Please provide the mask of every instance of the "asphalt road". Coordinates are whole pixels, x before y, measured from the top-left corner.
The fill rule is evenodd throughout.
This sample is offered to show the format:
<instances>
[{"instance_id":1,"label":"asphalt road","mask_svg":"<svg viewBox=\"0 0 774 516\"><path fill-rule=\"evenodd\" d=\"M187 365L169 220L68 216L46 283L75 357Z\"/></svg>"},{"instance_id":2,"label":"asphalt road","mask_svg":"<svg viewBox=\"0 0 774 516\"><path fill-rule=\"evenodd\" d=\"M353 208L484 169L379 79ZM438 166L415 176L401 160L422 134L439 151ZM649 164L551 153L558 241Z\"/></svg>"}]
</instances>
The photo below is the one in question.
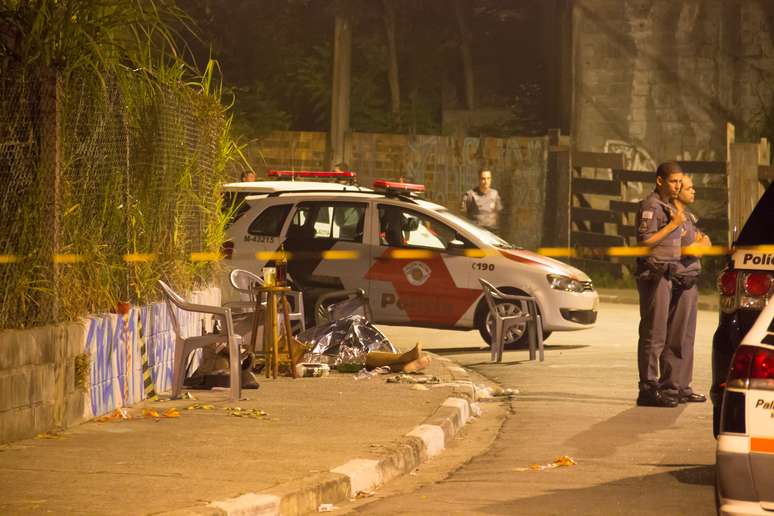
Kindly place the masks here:
<instances>
[{"instance_id":1,"label":"asphalt road","mask_svg":"<svg viewBox=\"0 0 774 516\"><path fill-rule=\"evenodd\" d=\"M477 332L458 332L392 327L383 328L389 337L401 347L421 341L426 348L451 358L506 387L519 389L508 410L483 403L485 411L501 410L500 424L490 424L492 439L487 442L485 425L472 431L462 446L450 453L463 454L466 446L470 456L432 481L401 489L401 494L362 502L349 510L371 514L697 514L714 514L714 441L711 431L711 407L709 403L684 405L672 409L636 407L636 348L638 315L636 306L607 304L601 307L598 325L590 331L555 333L546 343L546 362L529 362L527 350L507 351L501 364L491 364ZM718 316L712 312L699 312L694 381L694 391L706 393L710 383L710 341ZM578 465L541 470L530 469L530 464L547 464L564 455L572 457Z\"/></svg>"}]
</instances>

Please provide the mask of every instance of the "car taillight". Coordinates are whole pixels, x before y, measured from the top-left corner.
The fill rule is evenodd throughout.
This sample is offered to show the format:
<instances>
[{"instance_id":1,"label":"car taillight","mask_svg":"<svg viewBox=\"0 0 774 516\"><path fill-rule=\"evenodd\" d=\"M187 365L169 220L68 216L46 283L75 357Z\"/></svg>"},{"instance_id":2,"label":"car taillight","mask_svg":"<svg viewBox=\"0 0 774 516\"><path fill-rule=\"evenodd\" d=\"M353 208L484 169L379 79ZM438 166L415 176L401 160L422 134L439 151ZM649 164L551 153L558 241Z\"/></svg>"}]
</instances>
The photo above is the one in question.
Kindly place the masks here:
<instances>
[{"instance_id":1,"label":"car taillight","mask_svg":"<svg viewBox=\"0 0 774 516\"><path fill-rule=\"evenodd\" d=\"M745 387L750 374L750 366L755 355L756 348L743 345L738 347L734 355L727 382L727 387Z\"/></svg>"},{"instance_id":2,"label":"car taillight","mask_svg":"<svg viewBox=\"0 0 774 516\"><path fill-rule=\"evenodd\" d=\"M747 295L757 297L762 297L767 295L771 287L772 283L771 276L767 273L755 272L747 274L744 280L744 290Z\"/></svg>"},{"instance_id":3,"label":"car taillight","mask_svg":"<svg viewBox=\"0 0 774 516\"><path fill-rule=\"evenodd\" d=\"M718 288L723 296L734 296L736 292L737 275L737 271L724 271L718 279Z\"/></svg>"},{"instance_id":4,"label":"car taillight","mask_svg":"<svg viewBox=\"0 0 774 516\"><path fill-rule=\"evenodd\" d=\"M232 259L234 248L234 243L231 241L227 241L222 244L221 249L221 254L224 259Z\"/></svg>"},{"instance_id":5,"label":"car taillight","mask_svg":"<svg viewBox=\"0 0 774 516\"><path fill-rule=\"evenodd\" d=\"M735 353L733 361L730 369L727 383L727 387L745 388L748 380L750 383L750 388L767 389L774 389L774 351L768 349L753 347L755 346L741 345Z\"/></svg>"}]
</instances>

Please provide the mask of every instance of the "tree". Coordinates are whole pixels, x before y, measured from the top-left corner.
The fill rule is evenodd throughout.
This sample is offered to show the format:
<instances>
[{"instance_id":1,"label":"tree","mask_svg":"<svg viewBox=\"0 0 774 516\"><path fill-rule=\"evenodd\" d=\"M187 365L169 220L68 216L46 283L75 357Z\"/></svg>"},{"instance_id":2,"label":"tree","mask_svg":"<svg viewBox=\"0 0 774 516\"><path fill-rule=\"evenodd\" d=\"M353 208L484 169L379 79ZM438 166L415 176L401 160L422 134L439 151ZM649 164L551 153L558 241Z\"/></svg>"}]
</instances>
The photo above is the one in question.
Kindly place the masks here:
<instances>
[{"instance_id":1,"label":"tree","mask_svg":"<svg viewBox=\"0 0 774 516\"><path fill-rule=\"evenodd\" d=\"M394 119L397 125L401 126L401 119L400 112L401 106L398 57L396 38L396 19L395 6L392 0L383 0L385 29L388 53L388 80L390 92L391 106L391 111Z\"/></svg>"},{"instance_id":2,"label":"tree","mask_svg":"<svg viewBox=\"0 0 774 516\"><path fill-rule=\"evenodd\" d=\"M464 78L466 107L470 110L475 109L475 103L474 74L472 48L473 34L471 27L471 6L469 0L454 0L454 11L459 31L460 39L459 45L463 68Z\"/></svg>"}]
</instances>

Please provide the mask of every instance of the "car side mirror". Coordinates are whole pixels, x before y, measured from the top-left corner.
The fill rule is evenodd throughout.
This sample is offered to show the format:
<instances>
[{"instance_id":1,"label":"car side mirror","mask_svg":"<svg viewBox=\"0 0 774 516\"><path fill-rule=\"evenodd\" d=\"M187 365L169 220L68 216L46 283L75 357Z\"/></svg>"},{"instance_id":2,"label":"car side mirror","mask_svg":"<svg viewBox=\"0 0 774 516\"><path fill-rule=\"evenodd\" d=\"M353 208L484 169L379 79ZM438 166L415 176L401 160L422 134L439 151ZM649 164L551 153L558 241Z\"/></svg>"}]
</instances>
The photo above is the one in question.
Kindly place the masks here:
<instances>
[{"instance_id":1,"label":"car side mirror","mask_svg":"<svg viewBox=\"0 0 774 516\"><path fill-rule=\"evenodd\" d=\"M459 239L455 239L448 242L447 250L453 252L461 252L465 247L465 243Z\"/></svg>"}]
</instances>

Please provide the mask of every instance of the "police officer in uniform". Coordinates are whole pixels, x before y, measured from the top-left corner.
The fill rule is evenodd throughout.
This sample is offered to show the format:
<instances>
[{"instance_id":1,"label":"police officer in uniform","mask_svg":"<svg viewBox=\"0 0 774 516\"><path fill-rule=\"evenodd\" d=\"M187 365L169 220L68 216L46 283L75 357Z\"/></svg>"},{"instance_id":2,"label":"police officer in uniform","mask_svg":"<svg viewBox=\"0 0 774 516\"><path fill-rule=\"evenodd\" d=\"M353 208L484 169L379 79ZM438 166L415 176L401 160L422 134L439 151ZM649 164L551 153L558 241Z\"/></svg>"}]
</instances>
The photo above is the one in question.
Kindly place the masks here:
<instances>
[{"instance_id":1,"label":"police officer in uniform","mask_svg":"<svg viewBox=\"0 0 774 516\"><path fill-rule=\"evenodd\" d=\"M666 344L661 357L661 392L677 398L680 403L695 402L706 402L706 396L693 392L691 386L693 365L698 293L697 281L702 268L699 257L685 252L685 248L711 245L709 237L697 228L698 218L686 208L695 201L695 191L692 179L684 174L680 193L674 203L677 209L685 212L685 218L681 230L681 245L684 249L681 259L677 263L672 280L673 286ZM675 362L674 357L680 361L680 371L666 370Z\"/></svg>"},{"instance_id":2,"label":"police officer in uniform","mask_svg":"<svg viewBox=\"0 0 774 516\"><path fill-rule=\"evenodd\" d=\"M641 201L636 219L638 244L649 248L649 256L637 258L637 284L640 301L640 317L638 349L639 391L637 406L674 407L678 405L678 399L661 390L661 385L678 385L674 376L681 370L680 358L673 354L663 356L665 363L659 366L666 343L672 291L672 277L681 254L681 227L685 221L684 213L673 204L680 191L683 175L682 170L676 162L665 162L658 166L656 173L656 188L648 197Z\"/></svg>"},{"instance_id":3,"label":"police officer in uniform","mask_svg":"<svg viewBox=\"0 0 774 516\"><path fill-rule=\"evenodd\" d=\"M498 220L499 214L503 209L502 202L497 190L491 188L492 180L492 174L490 170L481 170L479 173L479 186L466 192L463 196L461 206L461 210L472 220L481 227L496 233L499 227Z\"/></svg>"}]
</instances>

